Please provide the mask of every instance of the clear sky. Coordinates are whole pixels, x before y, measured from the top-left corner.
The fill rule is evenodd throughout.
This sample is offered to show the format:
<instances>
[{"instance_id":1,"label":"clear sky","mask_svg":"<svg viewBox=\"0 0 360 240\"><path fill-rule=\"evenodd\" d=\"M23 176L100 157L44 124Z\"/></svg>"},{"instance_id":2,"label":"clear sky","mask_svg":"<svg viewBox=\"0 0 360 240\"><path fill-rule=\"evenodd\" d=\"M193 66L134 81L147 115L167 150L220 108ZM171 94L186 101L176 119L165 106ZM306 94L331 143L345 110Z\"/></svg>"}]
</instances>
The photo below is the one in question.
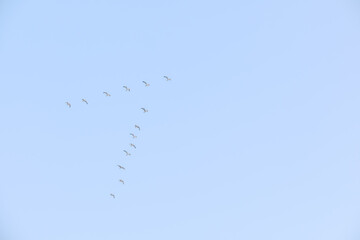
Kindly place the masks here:
<instances>
[{"instance_id":1,"label":"clear sky","mask_svg":"<svg viewBox=\"0 0 360 240\"><path fill-rule=\"evenodd\" d=\"M0 0L0 240L119 240L182 240L186 239L227 240L339 240L360 240L360 67L360 2L353 0L322 0L186 1L54 0ZM139 137L133 141L129 132L135 132ZM128 150L133 154L126 158L123 150ZM132 90L126 93L122 85L126 85ZM129 147L131 141L137 146L136 150ZM112 97L104 97L103 91L109 92ZM165 82L164 75L171 77L171 81ZM141 132L135 129L134 124L141 126ZM146 89L142 80L151 84ZM72 104L71 109L66 106L66 100ZM124 166L126 170L120 170L116 164ZM142 114L141 107L150 111ZM80 101L84 97L89 104Z\"/></svg>"}]
</instances>

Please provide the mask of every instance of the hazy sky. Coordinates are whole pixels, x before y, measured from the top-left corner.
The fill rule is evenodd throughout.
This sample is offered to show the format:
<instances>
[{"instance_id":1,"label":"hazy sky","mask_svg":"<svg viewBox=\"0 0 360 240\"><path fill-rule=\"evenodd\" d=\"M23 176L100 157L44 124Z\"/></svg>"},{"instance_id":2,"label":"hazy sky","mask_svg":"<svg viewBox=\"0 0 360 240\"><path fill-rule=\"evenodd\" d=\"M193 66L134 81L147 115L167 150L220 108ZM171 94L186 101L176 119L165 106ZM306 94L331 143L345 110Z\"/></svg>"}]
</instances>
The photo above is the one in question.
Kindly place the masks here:
<instances>
[{"instance_id":1,"label":"hazy sky","mask_svg":"<svg viewBox=\"0 0 360 240\"><path fill-rule=\"evenodd\" d=\"M186 239L227 240L356 240L360 238L360 67L360 3L354 0L190 1L119 1L0 0L0 239L9 240L119 240L182 240ZM133 141L129 132L137 132L138 138ZM123 149L131 151L132 156L126 158ZM130 150L130 142L136 143L137 150ZM131 92L124 92L123 85L130 87ZM120 170L116 164L122 164L127 170ZM165 82L164 75L171 77L172 81ZM141 125L141 132L135 129L134 124ZM105 97L103 91L109 92L113 96ZM65 101L72 103L72 109L66 106ZM82 97L88 100L88 105L81 102ZM150 110L142 114L141 106ZM142 81L151 83L146 89ZM114 192L116 199L109 197Z\"/></svg>"}]
</instances>

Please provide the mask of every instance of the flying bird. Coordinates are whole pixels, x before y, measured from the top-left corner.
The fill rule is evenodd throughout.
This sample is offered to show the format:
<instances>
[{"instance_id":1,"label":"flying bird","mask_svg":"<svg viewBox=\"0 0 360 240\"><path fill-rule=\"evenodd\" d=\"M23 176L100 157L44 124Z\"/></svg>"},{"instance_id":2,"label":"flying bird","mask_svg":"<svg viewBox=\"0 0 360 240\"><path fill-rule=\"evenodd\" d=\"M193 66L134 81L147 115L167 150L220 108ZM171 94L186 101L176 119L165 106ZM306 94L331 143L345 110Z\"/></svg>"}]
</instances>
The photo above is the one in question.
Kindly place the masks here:
<instances>
[{"instance_id":1,"label":"flying bird","mask_svg":"<svg viewBox=\"0 0 360 240\"><path fill-rule=\"evenodd\" d=\"M136 146L132 143L130 143L130 146L136 149Z\"/></svg>"},{"instance_id":2,"label":"flying bird","mask_svg":"<svg viewBox=\"0 0 360 240\"><path fill-rule=\"evenodd\" d=\"M144 111L144 113L148 112L148 110L144 108L142 108L140 109Z\"/></svg>"},{"instance_id":3,"label":"flying bird","mask_svg":"<svg viewBox=\"0 0 360 240\"><path fill-rule=\"evenodd\" d=\"M142 81L145 85L145 87L147 87L151 85L147 83L148 82Z\"/></svg>"},{"instance_id":4,"label":"flying bird","mask_svg":"<svg viewBox=\"0 0 360 240\"><path fill-rule=\"evenodd\" d=\"M137 136L132 133L129 134L134 138L137 138Z\"/></svg>"},{"instance_id":5,"label":"flying bird","mask_svg":"<svg viewBox=\"0 0 360 240\"><path fill-rule=\"evenodd\" d=\"M137 125L135 125L135 128L138 128L140 132L140 127Z\"/></svg>"},{"instance_id":6,"label":"flying bird","mask_svg":"<svg viewBox=\"0 0 360 240\"><path fill-rule=\"evenodd\" d=\"M167 80L165 81L170 81L172 79L166 76L163 77Z\"/></svg>"},{"instance_id":7,"label":"flying bird","mask_svg":"<svg viewBox=\"0 0 360 240\"><path fill-rule=\"evenodd\" d=\"M83 99L81 100L86 103L87 104L88 104L87 100Z\"/></svg>"},{"instance_id":8,"label":"flying bird","mask_svg":"<svg viewBox=\"0 0 360 240\"><path fill-rule=\"evenodd\" d=\"M126 87L128 86L123 86L123 89L124 87L126 91L130 91L130 88Z\"/></svg>"},{"instance_id":9,"label":"flying bird","mask_svg":"<svg viewBox=\"0 0 360 240\"><path fill-rule=\"evenodd\" d=\"M124 184L124 181L121 179L118 181Z\"/></svg>"},{"instance_id":10,"label":"flying bird","mask_svg":"<svg viewBox=\"0 0 360 240\"><path fill-rule=\"evenodd\" d=\"M113 194L111 194L109 195L115 199L115 195Z\"/></svg>"},{"instance_id":11,"label":"flying bird","mask_svg":"<svg viewBox=\"0 0 360 240\"><path fill-rule=\"evenodd\" d=\"M68 102L66 102L67 106L70 108L71 108L71 104Z\"/></svg>"},{"instance_id":12,"label":"flying bird","mask_svg":"<svg viewBox=\"0 0 360 240\"><path fill-rule=\"evenodd\" d=\"M125 170L125 168L120 165L117 165L119 168Z\"/></svg>"},{"instance_id":13,"label":"flying bird","mask_svg":"<svg viewBox=\"0 0 360 240\"><path fill-rule=\"evenodd\" d=\"M131 154L125 150L123 150L126 154L126 156L131 156Z\"/></svg>"},{"instance_id":14,"label":"flying bird","mask_svg":"<svg viewBox=\"0 0 360 240\"><path fill-rule=\"evenodd\" d=\"M111 96L109 93L105 92L102 93L104 94L108 97Z\"/></svg>"}]
</instances>

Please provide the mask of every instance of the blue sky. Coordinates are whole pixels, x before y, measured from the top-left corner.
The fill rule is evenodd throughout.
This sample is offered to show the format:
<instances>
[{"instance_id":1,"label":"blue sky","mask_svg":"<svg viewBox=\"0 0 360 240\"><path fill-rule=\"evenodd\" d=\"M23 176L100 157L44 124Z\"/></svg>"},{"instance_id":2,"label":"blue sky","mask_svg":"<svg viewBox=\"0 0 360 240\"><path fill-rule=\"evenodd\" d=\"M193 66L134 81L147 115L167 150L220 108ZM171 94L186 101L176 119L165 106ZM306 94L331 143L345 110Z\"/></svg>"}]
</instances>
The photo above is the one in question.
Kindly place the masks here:
<instances>
[{"instance_id":1,"label":"blue sky","mask_svg":"<svg viewBox=\"0 0 360 240\"><path fill-rule=\"evenodd\" d=\"M10 240L141 239L166 239L283 240L294 239L354 240L360 238L360 174L360 139L359 80L360 4L356 1L283 1L127 1L40 1L1 0L0 5L0 147L0 239ZM134 123L142 126L137 139L133 141L128 133L135 132ZM125 157L124 149L130 150L130 141L138 146L131 157ZM142 114L140 107L148 107L149 113ZM173 81L165 82L163 75L169 75ZM130 86L131 92L124 92L123 85ZM117 164L124 165L126 171L118 170ZM113 96L105 97L102 91L107 91ZM81 98L87 98L89 105L82 103ZM142 81L150 83L150 87L145 88ZM67 108L65 101L72 103L72 108ZM121 177L126 184L118 183ZM116 199L109 197L114 192Z\"/></svg>"}]
</instances>

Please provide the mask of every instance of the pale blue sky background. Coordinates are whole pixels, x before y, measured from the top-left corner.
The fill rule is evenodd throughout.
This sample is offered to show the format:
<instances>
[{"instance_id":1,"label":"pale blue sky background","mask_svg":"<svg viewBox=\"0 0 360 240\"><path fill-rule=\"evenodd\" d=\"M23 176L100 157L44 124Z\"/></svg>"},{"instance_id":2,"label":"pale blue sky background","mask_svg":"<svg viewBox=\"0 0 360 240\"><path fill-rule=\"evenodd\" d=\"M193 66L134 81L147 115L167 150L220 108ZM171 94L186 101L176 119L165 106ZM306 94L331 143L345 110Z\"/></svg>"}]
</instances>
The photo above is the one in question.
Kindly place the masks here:
<instances>
[{"instance_id":1,"label":"pale blue sky background","mask_svg":"<svg viewBox=\"0 0 360 240\"><path fill-rule=\"evenodd\" d=\"M244 1L107 1L1 0L0 5L0 213L0 239L11 240L116 240L120 239L179 240L189 239L226 240L305 240L356 240L360 238L360 67L360 3L354 0ZM123 149L129 149L134 123L143 127L136 142L137 148L131 157L124 157ZM148 114L141 113L141 106L150 109ZM162 75L169 75L173 80L167 83ZM124 92L123 85L129 85L131 93ZM126 171L119 171L117 163L126 167ZM143 79L152 85L148 88L143 87ZM67 108L64 101L72 102L73 108ZM108 99L102 95L106 91L113 95ZM82 104L81 98L87 98L89 105ZM119 177L125 179L125 186L118 182ZM112 192L116 194L115 200L108 195Z\"/></svg>"}]
</instances>

